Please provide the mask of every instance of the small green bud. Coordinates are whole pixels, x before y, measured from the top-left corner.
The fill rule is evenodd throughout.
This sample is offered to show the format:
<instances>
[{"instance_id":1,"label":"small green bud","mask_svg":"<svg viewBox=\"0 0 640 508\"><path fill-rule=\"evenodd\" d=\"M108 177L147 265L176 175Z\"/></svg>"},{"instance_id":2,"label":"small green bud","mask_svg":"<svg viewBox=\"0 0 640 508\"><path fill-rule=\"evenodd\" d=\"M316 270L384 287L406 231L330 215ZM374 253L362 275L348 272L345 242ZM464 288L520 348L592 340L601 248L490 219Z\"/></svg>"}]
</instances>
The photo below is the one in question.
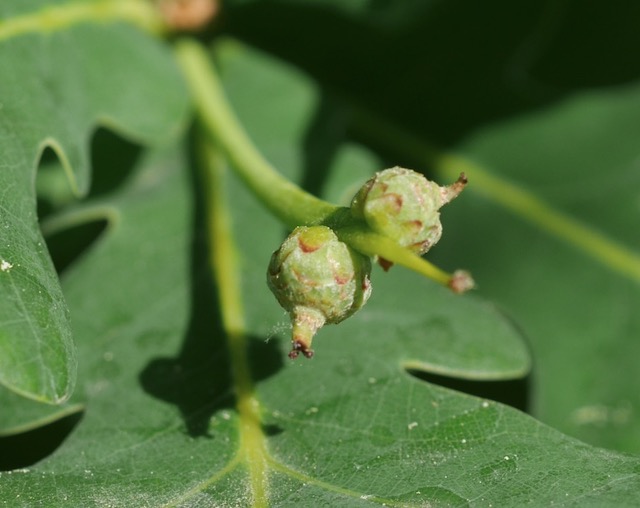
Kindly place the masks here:
<instances>
[{"instance_id":1,"label":"small green bud","mask_svg":"<svg viewBox=\"0 0 640 508\"><path fill-rule=\"evenodd\" d=\"M280 304L290 315L293 327L292 336L293 347L289 355L293 360L301 351L308 359L314 352L310 348L313 336L323 325L338 323L350 316L365 304L371 294L371 284L369 278L371 268L370 259L354 251L346 244L340 241L334 232L326 226L299 226L285 240L279 249L272 255L267 274L268 285Z\"/></svg>"},{"instance_id":2,"label":"small green bud","mask_svg":"<svg viewBox=\"0 0 640 508\"><path fill-rule=\"evenodd\" d=\"M441 237L442 227L438 210L461 192L467 182L463 173L452 186L440 187L434 182L428 180L420 173L399 167L395 167L377 173L368 181L363 186L352 200L351 209L354 216L363 219L371 229L390 238L419 255L426 253Z\"/></svg>"}]
</instances>

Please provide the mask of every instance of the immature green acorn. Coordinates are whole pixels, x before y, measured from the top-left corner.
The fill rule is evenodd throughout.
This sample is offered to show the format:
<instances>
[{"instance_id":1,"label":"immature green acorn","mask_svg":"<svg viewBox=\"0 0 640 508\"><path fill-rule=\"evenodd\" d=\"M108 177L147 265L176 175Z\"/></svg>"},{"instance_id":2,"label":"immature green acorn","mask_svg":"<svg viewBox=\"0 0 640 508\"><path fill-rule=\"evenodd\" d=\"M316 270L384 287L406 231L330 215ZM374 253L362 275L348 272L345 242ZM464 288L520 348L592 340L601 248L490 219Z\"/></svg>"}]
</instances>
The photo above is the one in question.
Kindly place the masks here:
<instances>
[{"instance_id":1,"label":"immature green acorn","mask_svg":"<svg viewBox=\"0 0 640 508\"><path fill-rule=\"evenodd\" d=\"M419 173L399 166L376 173L369 181L367 181L354 197L351 204L351 210L354 216L364 219L371 229L390 238L419 255L426 253L440 238L442 233L439 210L445 204L457 197L467 183L466 177L463 173L454 184L442 188Z\"/></svg>"},{"instance_id":2,"label":"immature green acorn","mask_svg":"<svg viewBox=\"0 0 640 508\"><path fill-rule=\"evenodd\" d=\"M267 274L268 285L280 304L290 315L293 327L292 334L292 349L288 357L296 358L300 352L308 358L314 355L310 348L313 336L323 325L338 323L350 316L363 306L369 298L371 291L370 275L371 265L369 258L357 253L339 239L330 228L323 226L299 226L285 240L279 249L272 255Z\"/></svg>"}]
</instances>

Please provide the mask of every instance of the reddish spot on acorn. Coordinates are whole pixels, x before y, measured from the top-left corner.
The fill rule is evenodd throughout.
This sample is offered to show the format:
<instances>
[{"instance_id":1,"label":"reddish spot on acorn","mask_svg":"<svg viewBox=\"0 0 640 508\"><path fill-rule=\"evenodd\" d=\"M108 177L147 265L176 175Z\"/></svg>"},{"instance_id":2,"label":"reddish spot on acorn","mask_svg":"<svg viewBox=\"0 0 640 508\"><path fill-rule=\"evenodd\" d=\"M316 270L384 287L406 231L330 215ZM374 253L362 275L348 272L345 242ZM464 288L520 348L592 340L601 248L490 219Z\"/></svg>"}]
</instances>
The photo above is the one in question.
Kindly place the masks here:
<instances>
[{"instance_id":1,"label":"reddish spot on acorn","mask_svg":"<svg viewBox=\"0 0 640 508\"><path fill-rule=\"evenodd\" d=\"M301 238L299 238L298 241L300 249L305 253L310 253L315 251L319 249L321 245L316 245L307 243Z\"/></svg>"}]
</instances>

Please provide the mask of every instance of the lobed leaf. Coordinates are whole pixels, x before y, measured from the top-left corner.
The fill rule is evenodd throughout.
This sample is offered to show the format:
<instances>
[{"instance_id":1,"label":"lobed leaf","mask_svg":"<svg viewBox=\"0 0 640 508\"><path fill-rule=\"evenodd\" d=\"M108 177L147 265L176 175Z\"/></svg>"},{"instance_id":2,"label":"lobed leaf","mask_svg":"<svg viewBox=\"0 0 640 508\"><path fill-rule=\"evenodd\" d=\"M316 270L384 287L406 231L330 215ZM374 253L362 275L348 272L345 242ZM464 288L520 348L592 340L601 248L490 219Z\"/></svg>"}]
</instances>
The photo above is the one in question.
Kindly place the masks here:
<instances>
[{"instance_id":1,"label":"lobed leaf","mask_svg":"<svg viewBox=\"0 0 640 508\"><path fill-rule=\"evenodd\" d=\"M97 125L107 125L133 138L150 142L174 136L185 119L186 97L181 79L165 47L128 26L118 24L106 16L103 2L72 4L57 10L47 2L30 2L28 11L19 3L5 4L0 9L0 93L2 104L0 120L0 292L0 383L26 397L57 404L69 397L75 382L76 358L65 300L38 226L34 182L37 162L45 146L53 149L66 169L70 183L77 194L84 194L89 187L88 142ZM79 6L96 17L91 24L74 17Z\"/></svg>"}]
</instances>

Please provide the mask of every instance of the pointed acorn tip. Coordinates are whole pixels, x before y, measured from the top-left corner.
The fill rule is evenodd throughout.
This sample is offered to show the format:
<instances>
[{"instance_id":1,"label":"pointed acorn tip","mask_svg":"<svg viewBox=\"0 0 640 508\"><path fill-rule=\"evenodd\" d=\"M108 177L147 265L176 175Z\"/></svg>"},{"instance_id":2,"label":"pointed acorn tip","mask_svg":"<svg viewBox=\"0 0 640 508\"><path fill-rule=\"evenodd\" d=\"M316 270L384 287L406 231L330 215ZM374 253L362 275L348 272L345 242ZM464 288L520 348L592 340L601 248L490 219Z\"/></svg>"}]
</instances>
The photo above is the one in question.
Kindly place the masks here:
<instances>
[{"instance_id":1,"label":"pointed acorn tip","mask_svg":"<svg viewBox=\"0 0 640 508\"><path fill-rule=\"evenodd\" d=\"M468 183L468 180L465 173L461 172L457 180L452 184L448 186L441 188L443 203L444 204L448 203L457 197L464 189Z\"/></svg>"}]
</instances>

